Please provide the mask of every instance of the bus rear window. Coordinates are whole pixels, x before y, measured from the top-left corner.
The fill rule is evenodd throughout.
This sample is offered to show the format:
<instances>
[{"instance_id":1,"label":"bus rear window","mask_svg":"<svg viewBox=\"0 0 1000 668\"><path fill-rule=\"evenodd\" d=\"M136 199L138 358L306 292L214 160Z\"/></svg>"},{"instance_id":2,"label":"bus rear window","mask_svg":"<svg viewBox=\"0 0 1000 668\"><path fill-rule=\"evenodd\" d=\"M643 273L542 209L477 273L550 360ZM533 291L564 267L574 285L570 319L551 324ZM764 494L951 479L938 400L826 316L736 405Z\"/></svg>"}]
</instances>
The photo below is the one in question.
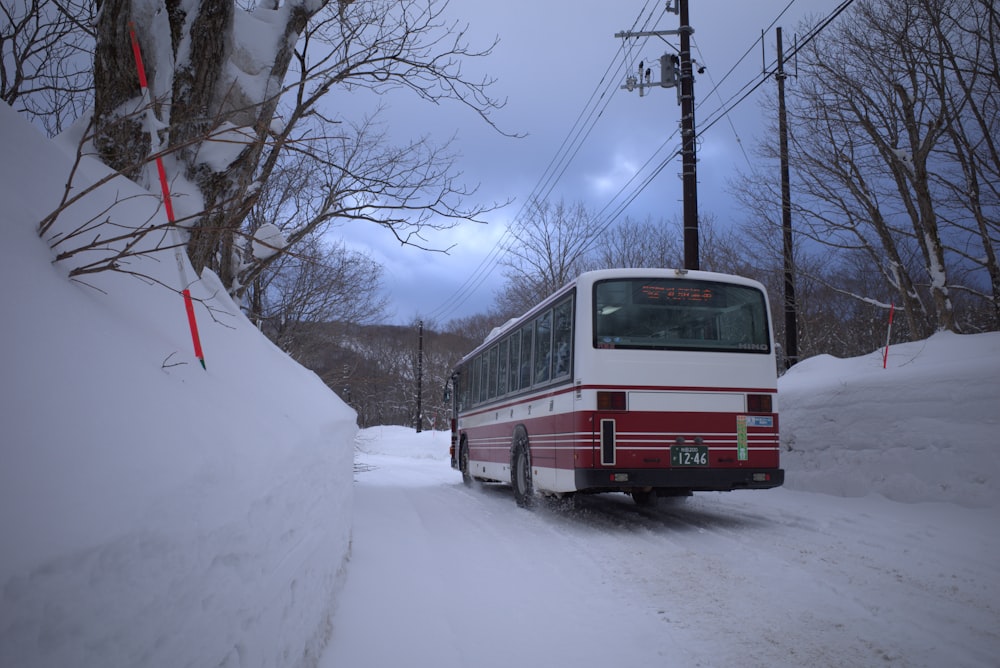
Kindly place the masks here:
<instances>
[{"instance_id":1,"label":"bus rear window","mask_svg":"<svg viewBox=\"0 0 1000 668\"><path fill-rule=\"evenodd\" d=\"M730 352L770 353L770 341L765 296L758 289L742 285L686 279L641 279L631 278L600 281L594 286L594 347L599 348L723 351Z\"/></svg>"}]
</instances>

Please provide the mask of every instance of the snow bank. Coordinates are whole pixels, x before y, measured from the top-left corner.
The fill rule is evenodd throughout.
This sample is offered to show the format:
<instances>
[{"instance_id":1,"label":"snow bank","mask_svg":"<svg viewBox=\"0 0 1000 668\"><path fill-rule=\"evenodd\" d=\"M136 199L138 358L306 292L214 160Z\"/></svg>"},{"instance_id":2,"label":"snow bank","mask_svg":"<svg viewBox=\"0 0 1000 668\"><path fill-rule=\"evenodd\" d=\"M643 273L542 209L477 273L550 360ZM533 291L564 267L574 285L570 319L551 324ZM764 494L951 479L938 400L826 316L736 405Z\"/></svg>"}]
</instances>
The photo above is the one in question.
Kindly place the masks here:
<instances>
[{"instance_id":1,"label":"snow bank","mask_svg":"<svg viewBox=\"0 0 1000 668\"><path fill-rule=\"evenodd\" d=\"M945 501L973 507L1000 506L1000 387L1000 332L964 336L941 332L924 341L891 346L885 370L881 350L859 358L839 359L824 355L804 360L779 379L780 422L787 487L845 496L863 496L873 492L901 502Z\"/></svg>"},{"instance_id":2,"label":"snow bank","mask_svg":"<svg viewBox=\"0 0 1000 668\"><path fill-rule=\"evenodd\" d=\"M4 355L0 402L0 666L313 666L328 636L336 582L349 545L355 416L315 375L296 364L258 333L210 275L192 286L207 367L204 371L194 358L182 298L156 281L178 288L178 269L171 252L133 260L123 268L152 278L151 282L108 271L74 283L35 232L36 223L52 210L70 171L70 156L40 136L5 105L0 105L0 190L5 211L0 237ZM156 197L118 178L59 219L57 230L64 233L114 202L112 223L162 222ZM107 173L103 166L88 161L75 179L77 186Z\"/></svg>"},{"instance_id":3,"label":"snow bank","mask_svg":"<svg viewBox=\"0 0 1000 668\"><path fill-rule=\"evenodd\" d=\"M424 431L417 433L413 428L398 426L380 426L359 430L356 441L356 448L360 453L417 459L435 459L444 460L444 466L449 466L450 431Z\"/></svg>"}]
</instances>

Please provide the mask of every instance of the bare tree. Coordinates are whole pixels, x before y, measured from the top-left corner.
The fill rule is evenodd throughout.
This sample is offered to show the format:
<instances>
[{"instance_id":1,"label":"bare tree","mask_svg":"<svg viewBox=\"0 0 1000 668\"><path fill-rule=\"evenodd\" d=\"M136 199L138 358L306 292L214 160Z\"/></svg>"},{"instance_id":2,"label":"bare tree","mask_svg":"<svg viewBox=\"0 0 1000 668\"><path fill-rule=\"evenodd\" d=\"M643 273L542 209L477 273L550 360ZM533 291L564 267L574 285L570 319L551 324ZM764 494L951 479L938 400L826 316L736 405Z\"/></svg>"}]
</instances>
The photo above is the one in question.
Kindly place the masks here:
<instances>
[{"instance_id":1,"label":"bare tree","mask_svg":"<svg viewBox=\"0 0 1000 668\"><path fill-rule=\"evenodd\" d=\"M626 217L601 235L601 239L594 252L592 262L595 267L605 268L618 267L622 268L637 267L682 267L682 250L679 244L680 232L675 223L669 224L662 220L654 221L650 216L639 222Z\"/></svg>"},{"instance_id":2,"label":"bare tree","mask_svg":"<svg viewBox=\"0 0 1000 668\"><path fill-rule=\"evenodd\" d=\"M969 109L996 109L995 95L969 95L956 84L956 70L941 53L944 35L966 53L973 48L970 35L978 29L965 30L969 8L985 6L978 0L951 3L938 0L863 0L852 7L850 20L829 28L799 54L799 81L789 89L790 159L793 169L793 216L800 239L825 245L846 260L859 253L878 269L903 310L909 333L920 338L937 329L956 329L953 292L971 287L960 281L970 265L989 266L991 237L964 221L953 201L958 191L945 187L956 171L956 152L946 150L956 111L953 99L962 98L967 119L975 116ZM742 196L763 221L781 207L770 177L763 173L743 181ZM764 145L764 156L777 160L776 147ZM878 302L872 295L860 294L859 299Z\"/></svg>"},{"instance_id":3,"label":"bare tree","mask_svg":"<svg viewBox=\"0 0 1000 668\"><path fill-rule=\"evenodd\" d=\"M245 223L265 183L290 155L307 156L322 174L310 193L310 205L288 239L288 249L332 220L364 220L384 225L406 243L420 244L419 231L426 226L444 226L482 214L484 207L463 204L470 191L455 180L451 152L420 137L401 147L389 147L369 118L349 125L338 111L336 96L361 87L381 92L396 88L408 89L426 101L456 100L490 122L489 113L501 105L486 93L491 80L469 80L462 74L462 60L487 55L492 47L474 52L463 43L461 26L444 20L447 0L362 0L263 2L239 6L232 0L198 0L184 5L168 4L165 12L137 0L103 0L100 7L94 64L96 148L107 164L137 180L142 178L141 163L154 153L164 155L182 183L192 183L188 252L195 269L211 268L237 297L284 251L248 262L249 231ZM149 136L137 113L138 88L129 34L134 25L144 55L159 131Z\"/></svg>"},{"instance_id":4,"label":"bare tree","mask_svg":"<svg viewBox=\"0 0 1000 668\"><path fill-rule=\"evenodd\" d=\"M984 266L989 277L989 293L980 295L992 302L994 327L1000 329L1000 268L995 247L1000 237L1000 101L1000 11L991 0L969 0L957 3L947 12L941 12L933 0L924 0L928 13L936 18L934 40L928 46L925 56L942 60L950 75L940 93L949 120L944 129L951 144L949 159L956 169L936 180L955 210L952 224L969 230L980 238L978 243L965 259Z\"/></svg>"},{"instance_id":5,"label":"bare tree","mask_svg":"<svg viewBox=\"0 0 1000 668\"><path fill-rule=\"evenodd\" d=\"M91 74L94 33L95 3L78 0L16 0L0 3L0 98L33 121L41 124L50 135L58 134L79 117L92 102L93 80Z\"/></svg>"},{"instance_id":6,"label":"bare tree","mask_svg":"<svg viewBox=\"0 0 1000 668\"><path fill-rule=\"evenodd\" d=\"M483 342L493 329L501 325L507 320L518 314L503 314L496 310L492 310L484 313L480 313L450 320L442 331L447 334L452 334L464 339L478 343Z\"/></svg>"},{"instance_id":7,"label":"bare tree","mask_svg":"<svg viewBox=\"0 0 1000 668\"><path fill-rule=\"evenodd\" d=\"M328 324L335 323L367 324L376 321L384 315L387 301L381 292L382 268L368 256L348 250L342 243L330 244L313 235L299 244L294 253L286 253L254 284L250 297L258 308L250 315L277 345L300 361L315 347L328 344L337 333ZM327 328L317 329L316 323L328 323Z\"/></svg>"},{"instance_id":8,"label":"bare tree","mask_svg":"<svg viewBox=\"0 0 1000 668\"><path fill-rule=\"evenodd\" d=\"M527 213L513 232L514 241L502 262L506 267L506 286L498 297L499 312L517 316L574 278L584 269L600 232L596 219L580 204L568 205L563 201L553 205L546 201L534 200L528 204Z\"/></svg>"},{"instance_id":9,"label":"bare tree","mask_svg":"<svg viewBox=\"0 0 1000 668\"><path fill-rule=\"evenodd\" d=\"M586 265L593 268L630 267L683 267L683 232L681 219L675 215L672 219L655 221L649 217L639 222L627 217L602 233L594 251ZM732 233L720 226L716 216L711 213L702 213L699 217L701 266L703 270L748 275L755 273L756 265L746 262L747 256L744 246L732 238Z\"/></svg>"},{"instance_id":10,"label":"bare tree","mask_svg":"<svg viewBox=\"0 0 1000 668\"><path fill-rule=\"evenodd\" d=\"M794 250L794 264L796 268L796 294L798 354L800 358L823 354L847 357L867 354L884 343L893 290L867 255L859 253L840 254L817 248L815 244L797 244ZM730 257L741 258L740 273L762 282L767 288L773 308L785 298L782 235L774 233L775 229L757 224L744 224L737 235L732 235L726 243ZM786 319L777 317L773 320L775 339L779 344L779 370L787 369L782 343L785 339ZM894 329L897 340L906 340L909 335L908 323L897 321ZM748 240L752 240L753 254L747 254Z\"/></svg>"}]
</instances>

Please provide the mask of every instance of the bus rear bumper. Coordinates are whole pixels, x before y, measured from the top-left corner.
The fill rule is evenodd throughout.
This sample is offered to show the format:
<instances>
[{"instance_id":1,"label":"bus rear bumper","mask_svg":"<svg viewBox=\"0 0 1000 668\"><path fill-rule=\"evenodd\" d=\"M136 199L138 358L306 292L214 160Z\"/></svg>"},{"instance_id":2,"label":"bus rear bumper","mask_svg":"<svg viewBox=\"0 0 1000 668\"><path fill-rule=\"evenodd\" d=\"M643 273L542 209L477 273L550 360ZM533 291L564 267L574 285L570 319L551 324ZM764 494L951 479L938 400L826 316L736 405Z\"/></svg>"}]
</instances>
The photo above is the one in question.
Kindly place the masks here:
<instances>
[{"instance_id":1,"label":"bus rear bumper","mask_svg":"<svg viewBox=\"0 0 1000 668\"><path fill-rule=\"evenodd\" d=\"M768 468L676 468L672 469L575 469L576 487L578 491L602 492L607 491L627 491L635 488L664 490L709 491L730 491L740 489L766 489L781 486L784 481L784 470Z\"/></svg>"}]
</instances>

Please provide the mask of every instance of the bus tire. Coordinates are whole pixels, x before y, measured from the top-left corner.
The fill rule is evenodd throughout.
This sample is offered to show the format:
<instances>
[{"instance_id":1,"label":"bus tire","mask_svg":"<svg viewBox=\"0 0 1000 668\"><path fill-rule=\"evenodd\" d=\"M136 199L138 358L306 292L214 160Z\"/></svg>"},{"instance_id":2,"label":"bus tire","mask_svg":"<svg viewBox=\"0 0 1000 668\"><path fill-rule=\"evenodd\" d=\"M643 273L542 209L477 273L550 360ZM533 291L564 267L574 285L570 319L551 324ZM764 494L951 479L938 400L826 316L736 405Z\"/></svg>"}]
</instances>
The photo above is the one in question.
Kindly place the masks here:
<instances>
[{"instance_id":1,"label":"bus tire","mask_svg":"<svg viewBox=\"0 0 1000 668\"><path fill-rule=\"evenodd\" d=\"M511 482L516 503L519 507L530 508L533 504L534 494L531 469L530 456L527 434L520 428L515 434L514 442L511 455Z\"/></svg>"},{"instance_id":2,"label":"bus tire","mask_svg":"<svg viewBox=\"0 0 1000 668\"><path fill-rule=\"evenodd\" d=\"M654 507L658 504L659 496L656 489L640 490L642 489L632 489L631 494L633 500L638 507L650 508Z\"/></svg>"},{"instance_id":3,"label":"bus tire","mask_svg":"<svg viewBox=\"0 0 1000 668\"><path fill-rule=\"evenodd\" d=\"M693 495L692 491L687 489L672 489L668 490L664 490L660 495L660 499L665 499L668 504L676 505L685 503L689 497Z\"/></svg>"},{"instance_id":4,"label":"bus tire","mask_svg":"<svg viewBox=\"0 0 1000 668\"><path fill-rule=\"evenodd\" d=\"M467 486L472 486L473 478L469 470L469 450L467 441L463 436L459 451L459 469L462 473L463 483Z\"/></svg>"}]
</instances>

